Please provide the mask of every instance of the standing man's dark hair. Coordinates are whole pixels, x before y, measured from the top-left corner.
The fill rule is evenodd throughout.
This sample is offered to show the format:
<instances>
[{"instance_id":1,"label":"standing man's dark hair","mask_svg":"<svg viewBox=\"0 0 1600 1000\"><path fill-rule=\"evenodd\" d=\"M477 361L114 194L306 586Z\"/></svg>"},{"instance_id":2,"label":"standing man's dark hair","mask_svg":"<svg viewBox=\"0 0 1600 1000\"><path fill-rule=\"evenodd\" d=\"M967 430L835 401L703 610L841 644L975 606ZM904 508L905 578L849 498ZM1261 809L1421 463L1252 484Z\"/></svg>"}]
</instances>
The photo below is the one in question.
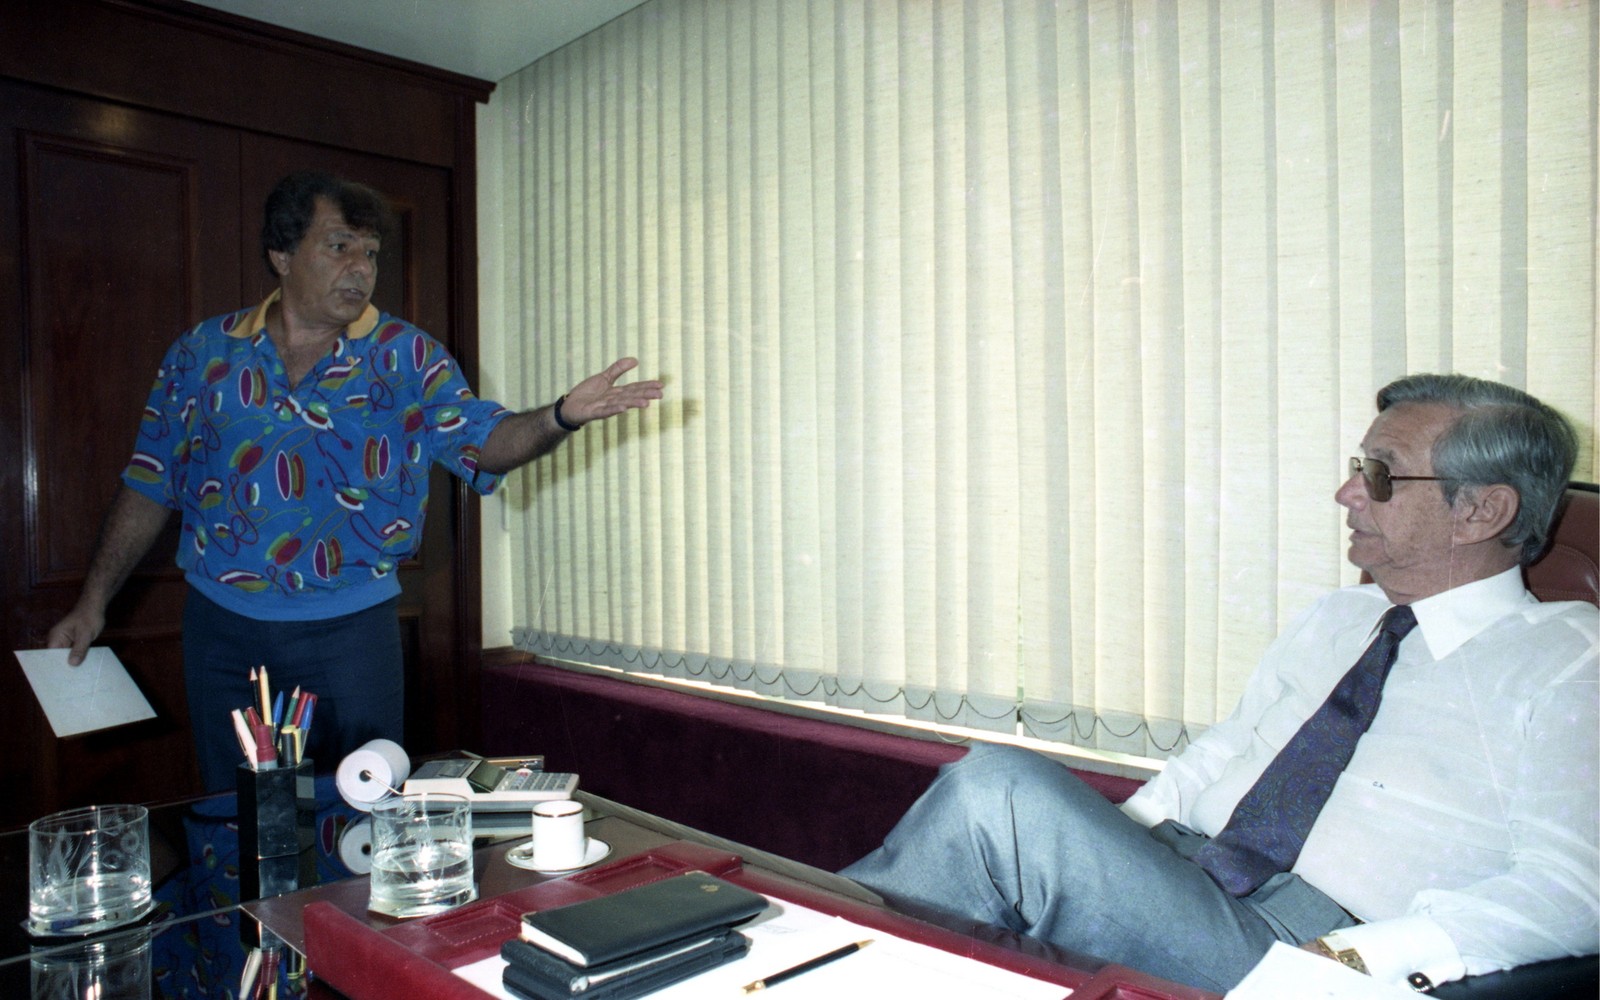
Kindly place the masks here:
<instances>
[{"instance_id":1,"label":"standing man's dark hair","mask_svg":"<svg viewBox=\"0 0 1600 1000\"><path fill-rule=\"evenodd\" d=\"M375 232L381 241L387 239L394 231L394 217L386 199L372 188L319 171L308 170L290 174L281 179L269 194L264 205L260 253L269 273L276 280L279 276L269 256L272 251L291 253L298 247L315 214L317 198L325 198L336 206L346 223L353 228Z\"/></svg>"}]
</instances>

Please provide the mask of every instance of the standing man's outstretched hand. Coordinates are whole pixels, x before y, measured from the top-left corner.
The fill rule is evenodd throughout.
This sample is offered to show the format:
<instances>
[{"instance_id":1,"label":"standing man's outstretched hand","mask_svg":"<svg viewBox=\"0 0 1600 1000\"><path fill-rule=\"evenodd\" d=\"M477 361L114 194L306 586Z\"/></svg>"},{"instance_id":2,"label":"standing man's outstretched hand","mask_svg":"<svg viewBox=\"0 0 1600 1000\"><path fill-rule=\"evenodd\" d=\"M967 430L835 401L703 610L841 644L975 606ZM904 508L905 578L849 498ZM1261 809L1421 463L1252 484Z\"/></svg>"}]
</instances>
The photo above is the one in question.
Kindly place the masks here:
<instances>
[{"instance_id":1,"label":"standing man's outstretched hand","mask_svg":"<svg viewBox=\"0 0 1600 1000\"><path fill-rule=\"evenodd\" d=\"M662 398L663 389L661 380L647 380L620 385L616 384L618 378L637 367L639 361L632 357L625 357L613 363L604 370L581 381L568 392L561 403L561 417L567 423L580 426L591 421L608 418L630 409L642 409L648 407L651 401Z\"/></svg>"},{"instance_id":2,"label":"standing man's outstretched hand","mask_svg":"<svg viewBox=\"0 0 1600 1000\"><path fill-rule=\"evenodd\" d=\"M626 357L613 363L604 370L581 381L555 403L507 416L491 431L482 452L478 468L492 474L502 474L548 453L574 432L591 422L609 418L630 409L644 409L664 394L661 380L647 380L618 385L616 380L639 365L636 358Z\"/></svg>"}]
</instances>

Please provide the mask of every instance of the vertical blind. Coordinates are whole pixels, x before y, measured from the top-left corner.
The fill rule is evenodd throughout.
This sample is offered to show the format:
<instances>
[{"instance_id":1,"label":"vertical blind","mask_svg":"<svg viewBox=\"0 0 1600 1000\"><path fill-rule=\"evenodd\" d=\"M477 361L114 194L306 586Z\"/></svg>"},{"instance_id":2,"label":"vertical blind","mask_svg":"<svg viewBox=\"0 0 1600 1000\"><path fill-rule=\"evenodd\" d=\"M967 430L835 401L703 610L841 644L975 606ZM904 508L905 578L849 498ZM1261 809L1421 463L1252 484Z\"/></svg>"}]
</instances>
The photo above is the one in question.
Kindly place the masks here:
<instances>
[{"instance_id":1,"label":"vertical blind","mask_svg":"<svg viewBox=\"0 0 1600 1000\"><path fill-rule=\"evenodd\" d=\"M1579 475L1595 478L1597 262L1597 6L1589 2L1090 2L653 0L500 83L479 124L485 385L514 405L537 405L626 353L669 382L663 404L588 428L508 484L504 532L489 532L486 589L508 594L517 646L539 654L738 686L760 692L1143 754L1164 754L1228 712L1266 642L1317 594L1354 580L1335 491L1372 415L1375 389L1408 371L1462 371L1523 387L1561 408L1583 428Z\"/></svg>"}]
</instances>

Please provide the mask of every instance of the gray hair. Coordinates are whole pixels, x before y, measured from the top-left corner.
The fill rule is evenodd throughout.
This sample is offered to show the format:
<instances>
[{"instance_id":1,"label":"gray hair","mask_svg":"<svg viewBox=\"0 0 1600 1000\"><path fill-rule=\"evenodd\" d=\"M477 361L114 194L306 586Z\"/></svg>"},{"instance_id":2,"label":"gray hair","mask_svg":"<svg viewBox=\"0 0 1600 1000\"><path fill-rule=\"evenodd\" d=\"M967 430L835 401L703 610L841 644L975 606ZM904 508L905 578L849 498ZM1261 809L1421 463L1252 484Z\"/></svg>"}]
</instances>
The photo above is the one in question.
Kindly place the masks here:
<instances>
[{"instance_id":1,"label":"gray hair","mask_svg":"<svg viewBox=\"0 0 1600 1000\"><path fill-rule=\"evenodd\" d=\"M1578 450L1578 438L1570 422L1560 413L1527 393L1503 384L1458 374L1419 374L1398 379L1378 391L1377 407L1380 412L1400 403L1437 403L1461 411L1461 415L1437 438L1431 450L1434 474L1446 480L1441 484L1445 501L1453 505L1460 488L1507 484L1518 493L1519 507L1515 520L1500 536L1507 548L1521 547L1521 562L1528 565L1543 551L1558 505L1572 473Z\"/></svg>"}]
</instances>

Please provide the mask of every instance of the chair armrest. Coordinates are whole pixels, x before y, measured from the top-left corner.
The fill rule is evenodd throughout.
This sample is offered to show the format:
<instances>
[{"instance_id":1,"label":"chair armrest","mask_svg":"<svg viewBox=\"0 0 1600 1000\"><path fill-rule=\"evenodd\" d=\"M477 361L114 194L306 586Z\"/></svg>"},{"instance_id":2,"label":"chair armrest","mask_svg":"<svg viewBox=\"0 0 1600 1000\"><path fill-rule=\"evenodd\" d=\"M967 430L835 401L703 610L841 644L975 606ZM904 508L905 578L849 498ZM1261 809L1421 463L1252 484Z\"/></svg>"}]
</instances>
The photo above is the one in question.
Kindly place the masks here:
<instances>
[{"instance_id":1,"label":"chair armrest","mask_svg":"<svg viewBox=\"0 0 1600 1000\"><path fill-rule=\"evenodd\" d=\"M1592 955L1543 961L1500 972L1471 977L1441 985L1431 995L1442 1000L1567 1000L1591 1000L1600 995L1600 957Z\"/></svg>"}]
</instances>

